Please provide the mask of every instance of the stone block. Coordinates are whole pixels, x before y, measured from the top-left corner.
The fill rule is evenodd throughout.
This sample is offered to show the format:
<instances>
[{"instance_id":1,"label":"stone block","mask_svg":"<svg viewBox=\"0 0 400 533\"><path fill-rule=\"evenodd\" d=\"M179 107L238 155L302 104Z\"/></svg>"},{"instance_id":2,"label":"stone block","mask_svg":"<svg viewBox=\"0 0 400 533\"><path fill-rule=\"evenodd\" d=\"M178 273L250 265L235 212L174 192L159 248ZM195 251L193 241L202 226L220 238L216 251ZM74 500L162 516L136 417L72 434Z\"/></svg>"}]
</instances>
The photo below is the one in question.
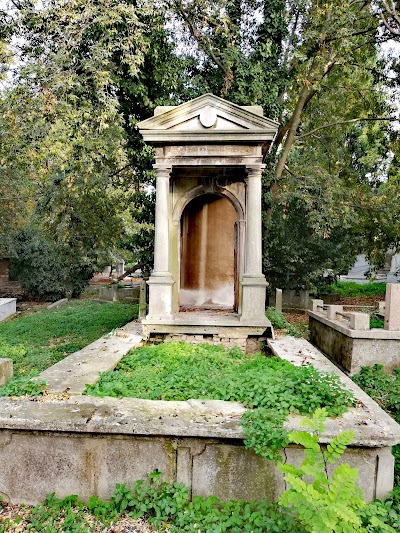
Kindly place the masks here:
<instances>
[{"instance_id":1,"label":"stone block","mask_svg":"<svg viewBox=\"0 0 400 533\"><path fill-rule=\"evenodd\" d=\"M386 302L385 311L384 328L387 330L397 331L400 330L400 284L389 283L386 287Z\"/></svg>"},{"instance_id":2,"label":"stone block","mask_svg":"<svg viewBox=\"0 0 400 533\"><path fill-rule=\"evenodd\" d=\"M326 306L327 314L327 318L333 320L334 320L340 317L337 317L336 313L343 313L343 306L339 305L328 305Z\"/></svg>"},{"instance_id":3,"label":"stone block","mask_svg":"<svg viewBox=\"0 0 400 533\"><path fill-rule=\"evenodd\" d=\"M318 313L322 313L323 311L323 307L324 303L323 300L319 299L312 299L311 302L311 310L314 312Z\"/></svg>"},{"instance_id":4,"label":"stone block","mask_svg":"<svg viewBox=\"0 0 400 533\"><path fill-rule=\"evenodd\" d=\"M0 321L4 320L9 317L15 314L16 312L16 306L17 298L0 298Z\"/></svg>"},{"instance_id":5,"label":"stone block","mask_svg":"<svg viewBox=\"0 0 400 533\"><path fill-rule=\"evenodd\" d=\"M12 378L13 374L13 363L12 359L6 358L0 358L0 386L3 386Z\"/></svg>"},{"instance_id":6,"label":"stone block","mask_svg":"<svg viewBox=\"0 0 400 533\"><path fill-rule=\"evenodd\" d=\"M60 307L68 303L68 298L63 298L47 306L48 309L55 309Z\"/></svg>"},{"instance_id":7,"label":"stone block","mask_svg":"<svg viewBox=\"0 0 400 533\"><path fill-rule=\"evenodd\" d=\"M282 289L276 289L275 306L275 310L278 312L282 312L283 298Z\"/></svg>"},{"instance_id":8,"label":"stone block","mask_svg":"<svg viewBox=\"0 0 400 533\"><path fill-rule=\"evenodd\" d=\"M348 314L350 322L350 328L354 330L360 330L364 331L370 329L370 317L368 313L354 312L348 313Z\"/></svg>"}]
</instances>

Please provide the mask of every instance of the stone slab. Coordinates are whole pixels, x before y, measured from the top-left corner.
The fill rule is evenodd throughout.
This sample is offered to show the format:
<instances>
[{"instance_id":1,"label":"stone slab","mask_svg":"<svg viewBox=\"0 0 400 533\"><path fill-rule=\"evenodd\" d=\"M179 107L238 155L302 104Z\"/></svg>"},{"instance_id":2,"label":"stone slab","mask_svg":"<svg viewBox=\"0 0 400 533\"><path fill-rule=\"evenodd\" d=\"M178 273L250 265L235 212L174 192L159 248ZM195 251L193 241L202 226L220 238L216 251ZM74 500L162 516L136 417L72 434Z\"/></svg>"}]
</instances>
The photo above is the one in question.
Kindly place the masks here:
<instances>
[{"instance_id":1,"label":"stone slab","mask_svg":"<svg viewBox=\"0 0 400 533\"><path fill-rule=\"evenodd\" d=\"M332 438L340 425L344 429L352 429L355 433L355 438L352 444L361 444L373 446L391 446L400 441L400 427L379 405L315 347L309 342L304 339L286 336L278 340L267 339L268 344L273 354L296 365L311 364L320 371L333 373L338 375L344 387L352 391L358 403L357 407L349 409L343 416L337 419L328 419L326 426L326 430L322 438L324 439L329 435L328 440Z\"/></svg>"},{"instance_id":2,"label":"stone slab","mask_svg":"<svg viewBox=\"0 0 400 533\"><path fill-rule=\"evenodd\" d=\"M50 393L60 393L66 391L70 394L80 394L85 390L86 384L91 384L97 381L101 372L113 370L122 358L126 354L140 343L142 339L140 323L132 322L122 328L118 329L115 333L109 334L92 343L81 350L72 354L43 372L38 376L46 381Z\"/></svg>"},{"instance_id":3,"label":"stone slab","mask_svg":"<svg viewBox=\"0 0 400 533\"><path fill-rule=\"evenodd\" d=\"M228 310L225 313L222 309L219 311L200 311L180 312L175 314L168 318L157 319L147 318L141 323L149 327L166 326L188 326L201 329L209 326L213 327L248 328L255 328L257 331L262 328L272 327L270 321L265 317L259 320L254 318L248 321L240 320L239 315Z\"/></svg>"},{"instance_id":4,"label":"stone slab","mask_svg":"<svg viewBox=\"0 0 400 533\"><path fill-rule=\"evenodd\" d=\"M392 283L386 285L386 302L385 309L384 326L385 330L389 330L400 331L400 285Z\"/></svg>"},{"instance_id":5,"label":"stone slab","mask_svg":"<svg viewBox=\"0 0 400 533\"><path fill-rule=\"evenodd\" d=\"M9 317L15 314L16 312L16 306L17 298L0 298L0 321L4 320Z\"/></svg>"}]
</instances>

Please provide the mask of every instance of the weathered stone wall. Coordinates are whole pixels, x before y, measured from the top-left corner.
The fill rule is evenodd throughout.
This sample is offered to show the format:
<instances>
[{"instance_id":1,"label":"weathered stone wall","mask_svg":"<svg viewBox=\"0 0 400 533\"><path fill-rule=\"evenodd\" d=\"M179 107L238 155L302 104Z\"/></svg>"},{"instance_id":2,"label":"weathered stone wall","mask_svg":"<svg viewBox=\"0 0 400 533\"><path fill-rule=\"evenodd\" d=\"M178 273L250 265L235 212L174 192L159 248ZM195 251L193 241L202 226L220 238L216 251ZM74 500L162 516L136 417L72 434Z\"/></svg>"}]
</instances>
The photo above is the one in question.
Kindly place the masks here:
<instances>
[{"instance_id":1,"label":"weathered stone wall","mask_svg":"<svg viewBox=\"0 0 400 533\"><path fill-rule=\"evenodd\" d=\"M297 291L293 289L282 289L282 304L284 309L305 309L309 308L310 300L310 296L309 291L305 290L301 290ZM269 306L275 307L276 303L276 296L274 291L269 296Z\"/></svg>"},{"instance_id":2,"label":"weathered stone wall","mask_svg":"<svg viewBox=\"0 0 400 533\"><path fill-rule=\"evenodd\" d=\"M219 334L177 334L156 334L149 337L148 342L152 344L159 344L163 342L170 342L174 341L179 342L189 342L193 344L207 343L213 345L222 346L227 349L237 347L247 354L253 354L263 350L266 341L266 337L260 336L247 336L243 337L237 336L223 336Z\"/></svg>"},{"instance_id":3,"label":"weathered stone wall","mask_svg":"<svg viewBox=\"0 0 400 533\"><path fill-rule=\"evenodd\" d=\"M99 290L99 299L105 301L119 301L129 303L139 303L140 293L140 284L136 284L135 286L123 288L116 285L112 285L111 287L101 287Z\"/></svg>"},{"instance_id":4,"label":"weathered stone wall","mask_svg":"<svg viewBox=\"0 0 400 533\"><path fill-rule=\"evenodd\" d=\"M94 494L105 500L111 496L117 483L133 484L136 480L145 478L151 472L158 468L163 474L163 479L169 482L180 481L191 489L192 496L216 496L225 501L235 499L276 501L284 489L283 476L274 463L246 450L241 440L235 439L227 441L223 439L115 435L111 434L45 432L36 430L30 431L0 430L0 455L2 467L0 471L0 496L6 501L34 504L43 501L47 494L54 491L60 498L74 493L86 501ZM367 501L386 496L393 484L393 458L389 448L364 448L350 447L342 459L359 469L359 484ZM290 446L286 449L287 461L299 465L304 456L302 448Z\"/></svg>"}]
</instances>

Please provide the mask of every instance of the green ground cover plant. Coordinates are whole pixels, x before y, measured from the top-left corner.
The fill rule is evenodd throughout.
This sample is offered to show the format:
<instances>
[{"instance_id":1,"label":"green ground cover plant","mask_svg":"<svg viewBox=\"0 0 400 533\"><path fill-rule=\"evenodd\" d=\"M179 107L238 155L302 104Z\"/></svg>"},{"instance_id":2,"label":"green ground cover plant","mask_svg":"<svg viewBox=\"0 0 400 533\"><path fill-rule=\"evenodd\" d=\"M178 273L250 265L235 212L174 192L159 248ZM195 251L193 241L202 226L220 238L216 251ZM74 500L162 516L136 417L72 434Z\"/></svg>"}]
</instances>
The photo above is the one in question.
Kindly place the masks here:
<instances>
[{"instance_id":1,"label":"green ground cover plant","mask_svg":"<svg viewBox=\"0 0 400 533\"><path fill-rule=\"evenodd\" d=\"M29 380L68 355L84 347L108 332L123 325L137 316L137 306L117 302L103 305L87 300L83 301L73 301L57 309L52 310L46 309L39 311L27 316L16 317L0 324L0 357L12 358L14 367L14 378L4 387L0 387L0 396L24 394L39 394L43 388L43 384Z\"/></svg>"},{"instance_id":2,"label":"green ground cover plant","mask_svg":"<svg viewBox=\"0 0 400 533\"><path fill-rule=\"evenodd\" d=\"M363 367L359 373L352 376L353 381L358 385L382 407L389 414L400 424L400 368L395 369L392 373L386 372L381 365L375 365L372 367ZM395 485L400 488L400 445L395 445L392 450L395 458Z\"/></svg>"},{"instance_id":3,"label":"green ground cover plant","mask_svg":"<svg viewBox=\"0 0 400 533\"><path fill-rule=\"evenodd\" d=\"M374 313L373 312L370 316L370 328L373 329L383 329L384 327L384 319L378 316Z\"/></svg>"},{"instance_id":4,"label":"green ground cover plant","mask_svg":"<svg viewBox=\"0 0 400 533\"><path fill-rule=\"evenodd\" d=\"M305 533L304 529L298 524L288 509L266 502L253 502L237 501L221 502L215 497L202 498L196 496L191 501L189 489L180 483L169 484L161 481L161 472L155 471L149 475L148 479L136 481L130 489L125 485L117 485L114 493L110 501L102 501L95 497L91 498L86 507L76 496L70 496L64 499L57 499L54 494L50 495L43 504L30 509L24 516L24 531L47 533L62 531L70 533L84 533L104 530L101 526L108 526L122 515L128 515L134 518L143 517L159 531L167 531L171 533L187 532L216 533L263 533L267 532L282 533ZM0 533L15 531L15 522L11 520L0 521Z\"/></svg>"},{"instance_id":5,"label":"green ground cover plant","mask_svg":"<svg viewBox=\"0 0 400 533\"><path fill-rule=\"evenodd\" d=\"M268 307L266 311L266 315L275 329L282 330L288 335L295 337L306 337L308 330L308 324L302 323L293 324L288 321L282 312L277 311L272 307Z\"/></svg>"},{"instance_id":6,"label":"green ground cover plant","mask_svg":"<svg viewBox=\"0 0 400 533\"><path fill-rule=\"evenodd\" d=\"M356 282L348 281L338 281L321 289L320 293L336 293L343 297L360 297L367 296L384 295L386 292L386 282L372 282L361 284Z\"/></svg>"},{"instance_id":7,"label":"green ground cover plant","mask_svg":"<svg viewBox=\"0 0 400 533\"><path fill-rule=\"evenodd\" d=\"M297 367L286 361L274 357L268 358L259 354L245 356L237 347L227 351L219 346L202 344L170 343L146 346L133 350L120 362L115 371L103 373L98 383L87 386L86 393L97 396L130 397L158 400L216 399L241 402L249 409L241 419L246 436L245 445L264 457L280 460L280 451L287 443L287 433L282 426L289 413L310 414L320 407L325 406L330 416L340 416L353 401L352 393L341 386L339 378L332 374L322 374L309 365Z\"/></svg>"}]
</instances>

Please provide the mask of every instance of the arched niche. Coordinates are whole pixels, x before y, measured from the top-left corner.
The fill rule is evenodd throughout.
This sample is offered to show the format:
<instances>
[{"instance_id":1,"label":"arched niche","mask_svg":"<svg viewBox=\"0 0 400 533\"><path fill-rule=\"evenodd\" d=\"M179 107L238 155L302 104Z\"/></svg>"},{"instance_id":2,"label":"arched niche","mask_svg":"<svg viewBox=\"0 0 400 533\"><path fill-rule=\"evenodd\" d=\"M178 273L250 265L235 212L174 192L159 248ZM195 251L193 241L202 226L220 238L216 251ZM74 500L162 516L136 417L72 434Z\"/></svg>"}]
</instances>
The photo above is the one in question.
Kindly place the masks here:
<instances>
[{"instance_id":1,"label":"arched niche","mask_svg":"<svg viewBox=\"0 0 400 533\"><path fill-rule=\"evenodd\" d=\"M231 201L225 196L212 193L207 193L194 197L183 209L180 222L180 280L179 301L181 307L225 307L237 310L238 296L239 219L237 210Z\"/></svg>"}]
</instances>

